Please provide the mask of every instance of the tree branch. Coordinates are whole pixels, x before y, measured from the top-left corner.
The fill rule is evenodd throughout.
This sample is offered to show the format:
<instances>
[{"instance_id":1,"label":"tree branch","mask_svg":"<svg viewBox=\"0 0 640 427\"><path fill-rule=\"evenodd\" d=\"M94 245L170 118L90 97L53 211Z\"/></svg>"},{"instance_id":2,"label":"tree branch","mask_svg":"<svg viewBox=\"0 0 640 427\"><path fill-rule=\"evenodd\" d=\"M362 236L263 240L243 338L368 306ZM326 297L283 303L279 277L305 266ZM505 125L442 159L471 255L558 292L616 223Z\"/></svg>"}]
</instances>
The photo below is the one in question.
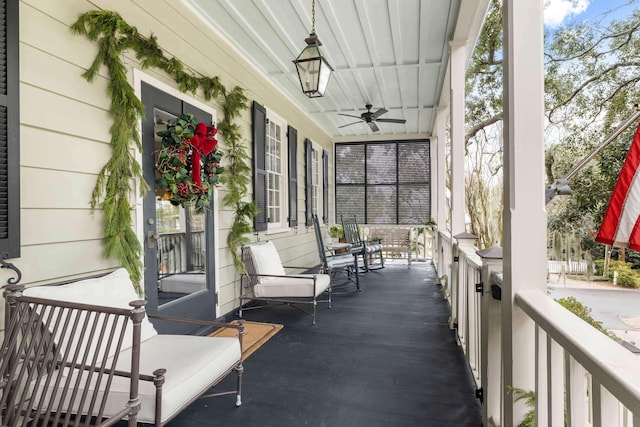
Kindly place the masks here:
<instances>
[{"instance_id":1,"label":"tree branch","mask_svg":"<svg viewBox=\"0 0 640 427\"><path fill-rule=\"evenodd\" d=\"M503 114L501 112L485 120L479 122L475 125L466 133L465 138L465 148L470 144L470 140L479 132L485 128L502 120Z\"/></svg>"}]
</instances>

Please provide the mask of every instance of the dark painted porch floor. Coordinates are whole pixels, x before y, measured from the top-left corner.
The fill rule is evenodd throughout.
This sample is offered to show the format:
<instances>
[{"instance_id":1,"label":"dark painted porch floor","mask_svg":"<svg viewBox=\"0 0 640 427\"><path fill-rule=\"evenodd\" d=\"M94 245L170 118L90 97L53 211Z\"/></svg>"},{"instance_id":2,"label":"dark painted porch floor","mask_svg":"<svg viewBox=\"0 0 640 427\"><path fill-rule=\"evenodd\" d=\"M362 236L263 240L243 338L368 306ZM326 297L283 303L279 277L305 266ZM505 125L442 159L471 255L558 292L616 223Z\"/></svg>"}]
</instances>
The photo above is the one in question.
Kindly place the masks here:
<instances>
[{"instance_id":1,"label":"dark painted porch floor","mask_svg":"<svg viewBox=\"0 0 640 427\"><path fill-rule=\"evenodd\" d=\"M244 319L285 324L284 328L246 360L243 387L243 405L236 409L233 396L200 399L171 422L169 426L367 426L481 426L480 404L474 396L474 385L452 331L447 327L448 309L435 282L436 273L430 262L407 265L391 264L384 269L361 275L362 291L334 297L333 307L328 311L325 304L319 305L316 326L311 326L311 317L289 307L276 307L245 312ZM231 388L236 375L230 375L217 389L222 390Z\"/></svg>"}]
</instances>

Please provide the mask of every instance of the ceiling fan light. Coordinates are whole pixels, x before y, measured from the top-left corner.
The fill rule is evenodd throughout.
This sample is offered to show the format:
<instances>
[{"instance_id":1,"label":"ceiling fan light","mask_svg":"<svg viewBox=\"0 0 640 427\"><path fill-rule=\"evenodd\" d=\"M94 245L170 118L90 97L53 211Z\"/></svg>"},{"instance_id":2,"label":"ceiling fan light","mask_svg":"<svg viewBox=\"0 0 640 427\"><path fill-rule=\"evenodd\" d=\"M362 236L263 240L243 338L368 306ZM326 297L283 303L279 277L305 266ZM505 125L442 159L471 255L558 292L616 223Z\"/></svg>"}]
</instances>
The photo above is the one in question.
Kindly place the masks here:
<instances>
[{"instance_id":1,"label":"ceiling fan light","mask_svg":"<svg viewBox=\"0 0 640 427\"><path fill-rule=\"evenodd\" d=\"M303 93L310 98L323 96L326 90L333 69L321 52L320 47L322 44L315 34L311 33L309 37L305 39L307 45L293 62L296 66L296 68Z\"/></svg>"}]
</instances>

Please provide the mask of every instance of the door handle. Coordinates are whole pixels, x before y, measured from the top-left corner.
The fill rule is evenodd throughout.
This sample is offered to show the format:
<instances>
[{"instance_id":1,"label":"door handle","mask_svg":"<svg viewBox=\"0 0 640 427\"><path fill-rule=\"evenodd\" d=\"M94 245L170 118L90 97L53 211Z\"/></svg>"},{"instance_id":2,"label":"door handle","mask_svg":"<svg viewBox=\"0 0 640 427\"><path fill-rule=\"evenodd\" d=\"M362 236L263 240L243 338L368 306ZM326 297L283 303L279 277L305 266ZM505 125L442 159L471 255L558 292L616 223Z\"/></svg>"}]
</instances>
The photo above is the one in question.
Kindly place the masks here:
<instances>
[{"instance_id":1,"label":"door handle","mask_svg":"<svg viewBox=\"0 0 640 427\"><path fill-rule=\"evenodd\" d=\"M155 248L156 244L155 244L158 239L159 239L159 235L154 231L148 231L147 236L147 247L150 248Z\"/></svg>"}]
</instances>

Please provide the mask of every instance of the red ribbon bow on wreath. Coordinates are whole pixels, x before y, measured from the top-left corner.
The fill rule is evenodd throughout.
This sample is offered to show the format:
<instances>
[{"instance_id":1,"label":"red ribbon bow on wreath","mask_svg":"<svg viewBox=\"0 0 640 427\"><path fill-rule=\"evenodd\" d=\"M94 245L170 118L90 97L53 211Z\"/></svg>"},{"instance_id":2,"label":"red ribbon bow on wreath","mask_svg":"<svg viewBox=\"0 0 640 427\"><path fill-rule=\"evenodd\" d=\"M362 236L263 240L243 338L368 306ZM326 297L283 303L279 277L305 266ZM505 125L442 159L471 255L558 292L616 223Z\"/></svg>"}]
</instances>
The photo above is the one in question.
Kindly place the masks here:
<instances>
[{"instance_id":1,"label":"red ribbon bow on wreath","mask_svg":"<svg viewBox=\"0 0 640 427\"><path fill-rule=\"evenodd\" d=\"M193 147L192 158L192 179L195 185L200 189L202 184L201 177L201 155L209 155L215 148L218 141L215 139L218 129L214 127L210 127L201 122L197 124L194 136L191 138L190 143Z\"/></svg>"}]
</instances>

